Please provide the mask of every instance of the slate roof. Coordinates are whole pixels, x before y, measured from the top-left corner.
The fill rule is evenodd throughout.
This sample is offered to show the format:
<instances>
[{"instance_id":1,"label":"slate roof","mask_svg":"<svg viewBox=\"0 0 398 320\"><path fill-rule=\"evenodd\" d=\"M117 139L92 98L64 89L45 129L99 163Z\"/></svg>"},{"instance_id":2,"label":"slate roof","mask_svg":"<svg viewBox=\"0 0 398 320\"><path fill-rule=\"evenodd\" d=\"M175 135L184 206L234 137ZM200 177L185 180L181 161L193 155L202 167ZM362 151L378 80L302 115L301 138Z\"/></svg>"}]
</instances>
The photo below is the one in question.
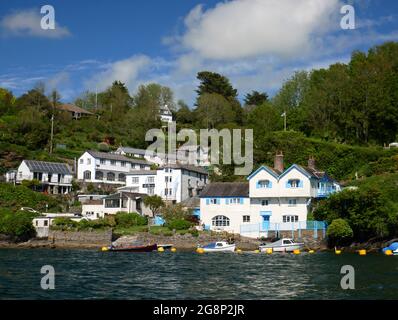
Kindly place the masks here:
<instances>
[{"instance_id":1,"label":"slate roof","mask_svg":"<svg viewBox=\"0 0 398 320\"><path fill-rule=\"evenodd\" d=\"M201 192L200 198L211 197L249 197L249 182L219 182L217 183L213 183L206 185L202 192Z\"/></svg>"},{"instance_id":2,"label":"slate roof","mask_svg":"<svg viewBox=\"0 0 398 320\"><path fill-rule=\"evenodd\" d=\"M78 113L90 115L93 115L93 113L74 105L70 104L62 104L57 106L57 109L65 111Z\"/></svg>"},{"instance_id":3,"label":"slate roof","mask_svg":"<svg viewBox=\"0 0 398 320\"><path fill-rule=\"evenodd\" d=\"M201 167L191 165L179 164L168 164L163 166L159 169L167 168L176 169L183 169L189 171L196 172L202 174L208 175L208 171Z\"/></svg>"},{"instance_id":4,"label":"slate roof","mask_svg":"<svg viewBox=\"0 0 398 320\"><path fill-rule=\"evenodd\" d=\"M89 150L91 151L86 151L95 158L99 158L111 160L124 161L137 164L143 164L150 165L150 163L145 160L135 159L129 158L125 156L117 154L112 153L108 153L95 151Z\"/></svg>"},{"instance_id":5,"label":"slate roof","mask_svg":"<svg viewBox=\"0 0 398 320\"><path fill-rule=\"evenodd\" d=\"M119 147L119 149L128 154L138 154L144 156L146 154L146 150L145 149L141 149L129 147Z\"/></svg>"},{"instance_id":6,"label":"slate roof","mask_svg":"<svg viewBox=\"0 0 398 320\"><path fill-rule=\"evenodd\" d=\"M183 207L190 208L195 208L200 207L200 198L197 196L186 199L180 203Z\"/></svg>"},{"instance_id":7,"label":"slate roof","mask_svg":"<svg viewBox=\"0 0 398 320\"><path fill-rule=\"evenodd\" d=\"M24 160L25 163L32 172L38 172L53 173L69 175L72 175L72 171L68 164L62 163L49 162L30 160Z\"/></svg>"},{"instance_id":8,"label":"slate roof","mask_svg":"<svg viewBox=\"0 0 398 320\"><path fill-rule=\"evenodd\" d=\"M132 171L129 173L125 175L135 175L133 176L138 175L157 175L157 170L134 170L136 171Z\"/></svg>"}]
</instances>

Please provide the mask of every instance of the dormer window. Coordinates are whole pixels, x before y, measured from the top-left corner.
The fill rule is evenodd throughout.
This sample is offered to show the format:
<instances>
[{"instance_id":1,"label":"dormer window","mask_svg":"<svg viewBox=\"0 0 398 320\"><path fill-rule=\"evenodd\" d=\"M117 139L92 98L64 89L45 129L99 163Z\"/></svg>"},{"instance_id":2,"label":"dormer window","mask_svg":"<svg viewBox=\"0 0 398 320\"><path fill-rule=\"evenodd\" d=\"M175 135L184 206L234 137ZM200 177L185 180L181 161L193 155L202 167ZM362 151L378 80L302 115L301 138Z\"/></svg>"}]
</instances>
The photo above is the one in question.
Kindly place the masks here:
<instances>
[{"instance_id":1,"label":"dormer window","mask_svg":"<svg viewBox=\"0 0 398 320\"><path fill-rule=\"evenodd\" d=\"M259 180L257 183L257 188L272 188L272 184L271 181L267 180Z\"/></svg>"},{"instance_id":2,"label":"dormer window","mask_svg":"<svg viewBox=\"0 0 398 320\"><path fill-rule=\"evenodd\" d=\"M298 188L302 187L302 181L301 181L298 179L291 179L289 180L288 180L287 184L287 188Z\"/></svg>"}]
</instances>

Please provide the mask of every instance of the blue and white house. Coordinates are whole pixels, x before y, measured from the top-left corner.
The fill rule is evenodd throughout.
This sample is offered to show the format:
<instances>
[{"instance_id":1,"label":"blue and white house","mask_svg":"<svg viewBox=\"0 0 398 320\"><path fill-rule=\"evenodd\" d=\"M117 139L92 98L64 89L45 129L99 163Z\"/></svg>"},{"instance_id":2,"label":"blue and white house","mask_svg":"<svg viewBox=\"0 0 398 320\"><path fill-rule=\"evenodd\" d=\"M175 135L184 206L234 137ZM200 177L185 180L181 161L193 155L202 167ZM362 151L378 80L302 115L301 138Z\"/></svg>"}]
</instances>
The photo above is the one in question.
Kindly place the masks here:
<instances>
[{"instance_id":1,"label":"blue and white house","mask_svg":"<svg viewBox=\"0 0 398 320\"><path fill-rule=\"evenodd\" d=\"M283 155L280 153L276 155L274 168L262 166L247 177L247 182L231 183L214 183L206 186L200 197L201 222L209 229L236 233L255 238L269 235L267 231L277 231L305 229L323 227L316 222L307 222L307 215L312 199L326 197L335 192L340 191L340 185L324 172L317 170L315 166L315 161L311 156L306 167L294 164L284 171L283 164Z\"/></svg>"}]
</instances>

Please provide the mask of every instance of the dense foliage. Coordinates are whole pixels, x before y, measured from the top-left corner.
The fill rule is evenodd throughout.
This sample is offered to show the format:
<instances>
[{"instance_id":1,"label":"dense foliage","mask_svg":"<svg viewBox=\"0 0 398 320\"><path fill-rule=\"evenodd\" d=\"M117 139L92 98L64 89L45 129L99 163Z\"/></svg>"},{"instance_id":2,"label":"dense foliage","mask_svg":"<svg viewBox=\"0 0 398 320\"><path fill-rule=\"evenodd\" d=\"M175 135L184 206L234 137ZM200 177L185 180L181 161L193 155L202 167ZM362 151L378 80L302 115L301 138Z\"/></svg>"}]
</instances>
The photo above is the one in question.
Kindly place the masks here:
<instances>
[{"instance_id":1,"label":"dense foliage","mask_svg":"<svg viewBox=\"0 0 398 320\"><path fill-rule=\"evenodd\" d=\"M118 226L123 227L140 226L147 225L148 223L148 219L146 216L142 216L137 213L132 213L118 212L115 217L117 227Z\"/></svg>"},{"instance_id":2,"label":"dense foliage","mask_svg":"<svg viewBox=\"0 0 398 320\"><path fill-rule=\"evenodd\" d=\"M6 235L11 237L15 240L26 240L30 238L35 236L36 232L32 223L32 219L37 215L24 211L19 211L15 212L11 210L7 209L0 209L0 234Z\"/></svg>"},{"instance_id":3,"label":"dense foliage","mask_svg":"<svg viewBox=\"0 0 398 320\"><path fill-rule=\"evenodd\" d=\"M330 246L349 244L352 239L353 235L353 231L347 221L343 219L339 218L332 221L331 225L328 227L327 232L328 241Z\"/></svg>"}]
</instances>

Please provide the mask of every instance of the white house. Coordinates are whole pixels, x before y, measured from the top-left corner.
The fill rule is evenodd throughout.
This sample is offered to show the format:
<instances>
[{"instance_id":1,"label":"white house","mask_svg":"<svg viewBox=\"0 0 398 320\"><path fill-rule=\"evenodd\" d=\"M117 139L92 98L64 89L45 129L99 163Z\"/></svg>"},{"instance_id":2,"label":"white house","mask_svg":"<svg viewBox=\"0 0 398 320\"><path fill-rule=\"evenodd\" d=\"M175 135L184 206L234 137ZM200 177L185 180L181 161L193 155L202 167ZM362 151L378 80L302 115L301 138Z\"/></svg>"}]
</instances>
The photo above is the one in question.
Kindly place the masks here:
<instances>
[{"instance_id":1,"label":"white house","mask_svg":"<svg viewBox=\"0 0 398 320\"><path fill-rule=\"evenodd\" d=\"M310 157L307 168L294 164L285 171L283 167L283 154L277 154L274 167L262 166L255 171L247 178L248 182L242 183L220 183L208 185L201 194L200 213L201 220L208 230L221 230L253 237L267 236L269 231L307 229L312 222L307 222L308 209L312 199L325 197L340 190L339 184L324 172L318 171L315 167L314 159Z\"/></svg>"},{"instance_id":2,"label":"white house","mask_svg":"<svg viewBox=\"0 0 398 320\"><path fill-rule=\"evenodd\" d=\"M208 147L205 148L199 145L183 145L177 149L175 154L169 153L157 153L143 149L132 148L120 146L114 153L131 157L144 159L149 162L161 166L173 163L187 164L199 166L210 166Z\"/></svg>"},{"instance_id":3,"label":"white house","mask_svg":"<svg viewBox=\"0 0 398 320\"><path fill-rule=\"evenodd\" d=\"M78 165L77 176L78 180L87 182L108 184L115 185L125 185L126 175L131 172L137 170L150 170L150 164L145 160L129 158L125 156L117 154L92 151L87 151L78 159Z\"/></svg>"},{"instance_id":4,"label":"white house","mask_svg":"<svg viewBox=\"0 0 398 320\"><path fill-rule=\"evenodd\" d=\"M47 162L31 160L23 160L14 175L7 175L7 182L14 182L18 184L25 180L29 181L36 180L39 182L39 186L35 187L37 191L52 194L68 194L72 189L72 182L73 176L72 171L69 165L64 163Z\"/></svg>"},{"instance_id":5,"label":"white house","mask_svg":"<svg viewBox=\"0 0 398 320\"><path fill-rule=\"evenodd\" d=\"M162 106L161 106L159 110L160 120L165 123L168 123L173 121L172 113L168 106L166 105Z\"/></svg>"},{"instance_id":6,"label":"white house","mask_svg":"<svg viewBox=\"0 0 398 320\"><path fill-rule=\"evenodd\" d=\"M143 200L148 195L144 194L125 191L120 190L116 193L105 197L100 200L93 200L85 202L82 207L82 215L86 218L92 220L103 218L109 215L113 215L119 212L137 213L141 215L146 216L152 217L152 213L150 209L146 207Z\"/></svg>"},{"instance_id":7,"label":"white house","mask_svg":"<svg viewBox=\"0 0 398 320\"><path fill-rule=\"evenodd\" d=\"M142 171L132 172L126 176L126 186L119 189L120 190L127 190L133 192L145 193L151 195L155 194L160 196L166 201L174 203L178 203L192 197L199 195L204 186L208 183L208 172L200 167L178 164L174 164L172 165L166 165L156 170Z\"/></svg>"}]
</instances>

